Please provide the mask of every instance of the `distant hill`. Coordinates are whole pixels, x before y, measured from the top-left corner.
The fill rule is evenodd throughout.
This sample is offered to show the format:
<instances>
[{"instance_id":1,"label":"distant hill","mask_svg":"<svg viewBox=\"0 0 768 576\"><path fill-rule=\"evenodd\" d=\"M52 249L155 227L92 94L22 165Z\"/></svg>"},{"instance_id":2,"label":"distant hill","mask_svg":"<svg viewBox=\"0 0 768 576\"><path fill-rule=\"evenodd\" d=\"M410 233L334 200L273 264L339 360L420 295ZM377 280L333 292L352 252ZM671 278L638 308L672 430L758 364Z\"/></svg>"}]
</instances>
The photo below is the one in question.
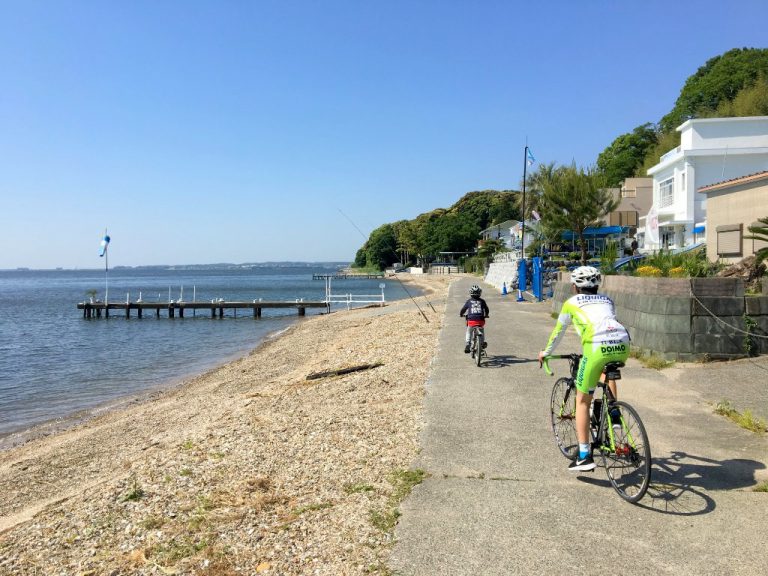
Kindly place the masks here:
<instances>
[{"instance_id":1,"label":"distant hill","mask_svg":"<svg viewBox=\"0 0 768 576\"><path fill-rule=\"evenodd\" d=\"M371 233L368 239L358 251L355 260L355 266L383 269L393 263L430 262L438 258L440 252L469 252L474 250L480 231L506 220L519 218L519 192L510 190L500 191L486 190L467 193L449 208L440 208L421 214L415 218L382 225Z\"/></svg>"}]
</instances>

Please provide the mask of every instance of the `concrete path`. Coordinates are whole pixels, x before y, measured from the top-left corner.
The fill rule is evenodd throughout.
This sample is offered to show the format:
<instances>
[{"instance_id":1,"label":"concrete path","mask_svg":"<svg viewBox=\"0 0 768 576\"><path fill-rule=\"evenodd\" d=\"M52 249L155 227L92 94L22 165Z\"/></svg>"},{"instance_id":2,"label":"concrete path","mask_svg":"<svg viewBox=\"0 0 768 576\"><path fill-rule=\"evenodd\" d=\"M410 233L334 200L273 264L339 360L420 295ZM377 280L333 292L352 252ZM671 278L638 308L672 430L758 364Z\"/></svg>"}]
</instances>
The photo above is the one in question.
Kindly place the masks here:
<instances>
[{"instance_id":1,"label":"concrete path","mask_svg":"<svg viewBox=\"0 0 768 576\"><path fill-rule=\"evenodd\" d=\"M768 437L748 432L713 412L713 404L727 397L738 407L753 406L765 417L768 359L709 365L687 365L658 372L631 360L623 372L619 395L638 409L648 431L654 458L652 486L638 506L626 503L613 491L600 465L594 473L575 474L567 471L568 461L559 454L549 426L548 403L554 378L567 373L566 361L552 361L556 377L546 376L535 359L554 325L550 303L516 303L514 295L499 296L491 286L484 289L492 314L486 329L489 357L485 366L477 368L463 352L464 321L457 314L474 279L463 278L452 285L439 350L427 388L421 453L412 466L426 470L430 476L403 502L390 566L397 575L498 575L525 574L570 575L602 572L615 575L654 574L768 574L768 493L753 492L756 483L768 480ZM580 349L572 327L556 352L565 353Z\"/></svg>"}]
</instances>

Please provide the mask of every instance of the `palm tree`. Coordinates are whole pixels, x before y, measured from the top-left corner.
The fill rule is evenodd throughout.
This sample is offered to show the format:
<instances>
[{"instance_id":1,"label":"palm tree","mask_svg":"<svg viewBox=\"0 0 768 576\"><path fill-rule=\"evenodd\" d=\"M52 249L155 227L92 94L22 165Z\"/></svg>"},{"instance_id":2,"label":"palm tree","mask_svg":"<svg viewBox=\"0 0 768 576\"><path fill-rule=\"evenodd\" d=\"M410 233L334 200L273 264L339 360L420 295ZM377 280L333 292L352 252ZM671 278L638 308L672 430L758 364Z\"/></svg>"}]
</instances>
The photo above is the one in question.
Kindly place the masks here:
<instances>
[{"instance_id":1,"label":"palm tree","mask_svg":"<svg viewBox=\"0 0 768 576\"><path fill-rule=\"evenodd\" d=\"M554 171L551 178L544 183L544 192L540 199L541 215L547 229L571 230L578 238L581 250L581 263L586 264L586 251L587 247L584 234L586 228L599 226L606 215L615 209L619 202L605 185L605 177L593 168L577 168L575 164L569 167L562 167Z\"/></svg>"},{"instance_id":2,"label":"palm tree","mask_svg":"<svg viewBox=\"0 0 768 576\"><path fill-rule=\"evenodd\" d=\"M540 200L544 192L545 184L551 181L557 171L563 168L557 168L554 162L548 164L544 163L538 165L537 170L528 174L525 181L526 187L526 203L525 210L526 214L523 215L523 219L529 219L530 215L533 210L539 211ZM521 215L522 213L522 195L518 195L518 202Z\"/></svg>"},{"instance_id":3,"label":"palm tree","mask_svg":"<svg viewBox=\"0 0 768 576\"><path fill-rule=\"evenodd\" d=\"M759 249L755 254L755 267L759 266L768 256L768 217L758 219L759 224L755 224L748 227L748 231L753 234L746 236L743 238L757 240L766 243L766 245Z\"/></svg>"}]
</instances>

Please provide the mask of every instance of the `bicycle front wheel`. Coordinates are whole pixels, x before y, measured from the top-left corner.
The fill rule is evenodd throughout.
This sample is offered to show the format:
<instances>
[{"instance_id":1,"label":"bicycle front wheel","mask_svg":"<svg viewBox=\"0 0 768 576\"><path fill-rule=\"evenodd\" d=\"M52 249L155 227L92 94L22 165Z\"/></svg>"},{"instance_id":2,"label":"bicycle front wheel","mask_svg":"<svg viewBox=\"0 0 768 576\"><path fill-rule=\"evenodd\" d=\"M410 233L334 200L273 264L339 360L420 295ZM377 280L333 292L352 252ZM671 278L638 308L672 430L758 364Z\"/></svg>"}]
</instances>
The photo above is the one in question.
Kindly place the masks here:
<instances>
[{"instance_id":1,"label":"bicycle front wheel","mask_svg":"<svg viewBox=\"0 0 768 576\"><path fill-rule=\"evenodd\" d=\"M482 334L478 331L476 335L476 351L477 349L476 363L479 368L481 365L481 360L483 353L483 343L484 339Z\"/></svg>"},{"instance_id":2,"label":"bicycle front wheel","mask_svg":"<svg viewBox=\"0 0 768 576\"><path fill-rule=\"evenodd\" d=\"M650 483L652 462L650 446L645 428L636 410L624 402L618 401L612 404L611 410L619 409L620 415L620 426L617 421L612 427L614 442L613 448L607 446L609 432L604 430L605 445L600 450L604 467L612 486L622 498L631 503L636 503L644 496ZM611 417L606 411L602 418L603 426L611 426Z\"/></svg>"},{"instance_id":3,"label":"bicycle front wheel","mask_svg":"<svg viewBox=\"0 0 768 576\"><path fill-rule=\"evenodd\" d=\"M554 384L551 397L550 412L552 430L558 447L563 455L570 460L574 460L578 453L578 442L575 425L576 391L573 381L569 378L564 377L557 380Z\"/></svg>"}]
</instances>

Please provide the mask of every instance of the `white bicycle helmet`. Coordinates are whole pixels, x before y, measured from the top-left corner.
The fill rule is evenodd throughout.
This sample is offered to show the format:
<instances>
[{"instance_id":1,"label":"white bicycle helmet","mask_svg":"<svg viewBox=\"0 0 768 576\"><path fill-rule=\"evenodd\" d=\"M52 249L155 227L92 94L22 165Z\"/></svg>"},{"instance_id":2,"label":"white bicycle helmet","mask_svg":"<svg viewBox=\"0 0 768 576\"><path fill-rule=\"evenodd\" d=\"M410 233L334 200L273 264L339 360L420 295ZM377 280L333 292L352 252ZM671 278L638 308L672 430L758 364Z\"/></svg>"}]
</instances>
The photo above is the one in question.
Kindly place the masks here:
<instances>
[{"instance_id":1,"label":"white bicycle helmet","mask_svg":"<svg viewBox=\"0 0 768 576\"><path fill-rule=\"evenodd\" d=\"M475 284L476 285L472 285L469 291L470 296L480 296L482 292L482 290L479 286Z\"/></svg>"},{"instance_id":2,"label":"white bicycle helmet","mask_svg":"<svg viewBox=\"0 0 768 576\"><path fill-rule=\"evenodd\" d=\"M571 283L580 288L590 288L599 286L601 282L601 274L599 270L591 266L581 266L571 271Z\"/></svg>"}]
</instances>

